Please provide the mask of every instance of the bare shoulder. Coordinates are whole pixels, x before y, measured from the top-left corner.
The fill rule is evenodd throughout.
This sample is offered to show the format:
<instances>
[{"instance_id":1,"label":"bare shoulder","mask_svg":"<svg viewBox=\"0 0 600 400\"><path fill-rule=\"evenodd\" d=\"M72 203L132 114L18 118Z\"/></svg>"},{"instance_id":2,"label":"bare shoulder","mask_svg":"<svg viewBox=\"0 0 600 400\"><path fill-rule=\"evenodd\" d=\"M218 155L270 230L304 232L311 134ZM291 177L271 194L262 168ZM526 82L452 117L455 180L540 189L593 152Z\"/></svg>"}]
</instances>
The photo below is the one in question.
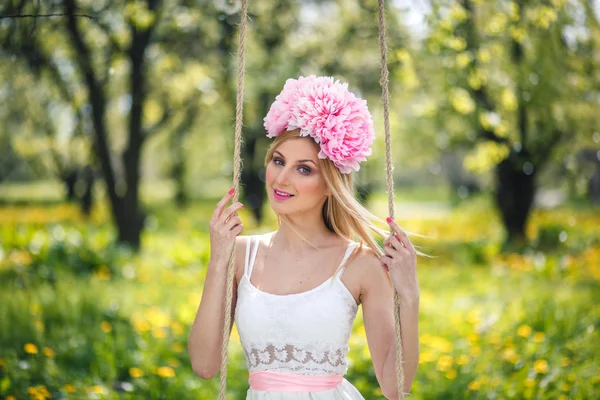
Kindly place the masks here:
<instances>
[{"instance_id":1,"label":"bare shoulder","mask_svg":"<svg viewBox=\"0 0 600 400\"><path fill-rule=\"evenodd\" d=\"M357 253L353 255L347 265L347 269L354 275L363 275L372 273L374 268L378 266L381 270L380 264L379 257L375 251L369 247L364 245L358 249Z\"/></svg>"},{"instance_id":2,"label":"bare shoulder","mask_svg":"<svg viewBox=\"0 0 600 400\"><path fill-rule=\"evenodd\" d=\"M381 288L382 283L387 283L389 280L387 273L381 265L378 255L376 251L367 246L363 245L347 264L344 276L345 282L360 304L366 295L375 288Z\"/></svg>"}]
</instances>

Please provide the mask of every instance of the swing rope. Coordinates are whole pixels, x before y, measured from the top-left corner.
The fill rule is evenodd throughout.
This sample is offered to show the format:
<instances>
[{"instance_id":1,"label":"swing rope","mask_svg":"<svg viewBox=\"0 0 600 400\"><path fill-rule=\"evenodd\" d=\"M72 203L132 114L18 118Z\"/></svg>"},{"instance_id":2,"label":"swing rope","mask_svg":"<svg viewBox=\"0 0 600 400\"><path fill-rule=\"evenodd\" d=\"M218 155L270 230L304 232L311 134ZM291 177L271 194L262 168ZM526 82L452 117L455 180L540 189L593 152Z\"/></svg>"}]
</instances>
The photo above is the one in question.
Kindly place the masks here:
<instances>
[{"instance_id":1,"label":"swing rope","mask_svg":"<svg viewBox=\"0 0 600 400\"><path fill-rule=\"evenodd\" d=\"M241 171L242 163L241 154L243 115L243 102L245 71L246 36L247 14L247 0L241 0L241 18L239 32L238 65L236 109L235 132L234 162L233 164L234 170L233 174L234 194L232 203L237 202L239 197L239 190L241 178ZM227 362L228 364L228 347L230 334L233 291L233 283L235 272L235 245L229 259L229 265L227 271L226 293L224 313L224 321L222 337L220 376L220 387L219 400L225 400L226 396Z\"/></svg>"},{"instance_id":2,"label":"swing rope","mask_svg":"<svg viewBox=\"0 0 600 400\"><path fill-rule=\"evenodd\" d=\"M391 138L389 118L389 105L390 101L389 86L389 72L387 66L387 51L386 40L385 19L384 15L385 9L385 0L378 0L378 17L379 39L380 51L381 55L380 62L380 83L382 90L382 94L384 117L385 142L386 154L386 179L388 198L388 209L389 217L394 219L395 208L394 205L394 192L393 169L391 147ZM393 310L395 325L396 373L396 380L399 399L404 399L404 394L403 388L404 384L404 374L402 360L402 346L400 316L400 301L399 294L394 289L394 310Z\"/></svg>"},{"instance_id":3,"label":"swing rope","mask_svg":"<svg viewBox=\"0 0 600 400\"><path fill-rule=\"evenodd\" d=\"M389 119L389 73L387 67L387 52L384 13L384 0L378 0L378 16L379 38L381 57L381 75L380 84L382 88L382 96L384 112L384 119L386 154L386 180L388 196L389 217L394 218L394 200L393 169L391 149L391 139ZM243 111L243 100L245 69L247 8L247 0L241 0L241 17L239 33L238 64L238 78L235 129L235 137L233 182L235 191L232 202L238 202L242 161L241 154ZM227 291L225 301L225 310L221 350L220 387L219 400L225 400L228 357L228 347L230 334L233 291L233 280L235 273L235 246L230 256L227 274ZM403 386L404 378L402 358L401 336L399 310L400 301L398 293L394 290L394 310L396 350L396 371L398 394L399 400L404 398Z\"/></svg>"}]
</instances>

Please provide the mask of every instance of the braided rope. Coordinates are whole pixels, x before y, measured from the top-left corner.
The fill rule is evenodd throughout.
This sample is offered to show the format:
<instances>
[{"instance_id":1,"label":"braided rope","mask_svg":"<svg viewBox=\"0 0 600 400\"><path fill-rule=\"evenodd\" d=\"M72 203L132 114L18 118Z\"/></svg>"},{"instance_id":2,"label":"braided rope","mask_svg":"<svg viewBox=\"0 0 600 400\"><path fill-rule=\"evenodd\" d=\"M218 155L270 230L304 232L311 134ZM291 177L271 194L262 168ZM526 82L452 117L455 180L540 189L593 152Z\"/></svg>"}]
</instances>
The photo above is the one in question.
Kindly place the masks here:
<instances>
[{"instance_id":1,"label":"braided rope","mask_svg":"<svg viewBox=\"0 0 600 400\"><path fill-rule=\"evenodd\" d=\"M384 13L385 4L385 0L378 0L378 15L379 41L381 57L380 65L381 69L381 73L380 84L382 88L382 95L384 114L385 144L386 150L386 178L388 198L388 212L390 218L394 219L394 192L393 169L391 147L391 139L389 117L389 105L390 101L389 86L389 74L387 66L387 56L386 33ZM398 399L404 399L404 393L403 388L404 384L404 374L402 361L402 345L399 310L400 312L400 301L399 294L394 289L394 306L395 336L396 358L396 372L398 395Z\"/></svg>"},{"instance_id":2,"label":"braided rope","mask_svg":"<svg viewBox=\"0 0 600 400\"><path fill-rule=\"evenodd\" d=\"M242 162L241 157L241 153L243 114L243 101L245 70L246 40L247 10L247 0L241 0L241 17L239 33L238 64L237 89L236 114L235 125L235 137L233 182L235 191L232 201L234 203L238 201ZM235 245L229 258L229 264L227 272L227 292L225 300L223 333L222 337L220 377L220 385L219 400L225 400L226 392L227 367L228 359L228 347L230 334L232 301L233 295L233 283L235 272Z\"/></svg>"}]
</instances>

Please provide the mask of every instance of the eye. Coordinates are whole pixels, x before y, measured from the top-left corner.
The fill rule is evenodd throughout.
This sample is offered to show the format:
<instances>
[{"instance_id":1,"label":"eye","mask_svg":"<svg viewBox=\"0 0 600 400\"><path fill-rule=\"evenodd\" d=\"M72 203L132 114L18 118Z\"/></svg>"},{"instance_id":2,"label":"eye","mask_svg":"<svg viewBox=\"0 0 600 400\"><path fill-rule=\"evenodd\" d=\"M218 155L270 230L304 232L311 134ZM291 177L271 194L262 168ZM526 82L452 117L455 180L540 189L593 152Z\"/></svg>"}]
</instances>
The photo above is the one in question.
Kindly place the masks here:
<instances>
[{"instance_id":1,"label":"eye","mask_svg":"<svg viewBox=\"0 0 600 400\"><path fill-rule=\"evenodd\" d=\"M275 164L279 165L283 165L283 161L279 158L274 157L272 160ZM282 164L279 164L280 163Z\"/></svg>"},{"instance_id":2,"label":"eye","mask_svg":"<svg viewBox=\"0 0 600 400\"><path fill-rule=\"evenodd\" d=\"M310 168L304 166L300 166L302 167L299 167L300 172L306 175L310 174L311 171Z\"/></svg>"}]
</instances>

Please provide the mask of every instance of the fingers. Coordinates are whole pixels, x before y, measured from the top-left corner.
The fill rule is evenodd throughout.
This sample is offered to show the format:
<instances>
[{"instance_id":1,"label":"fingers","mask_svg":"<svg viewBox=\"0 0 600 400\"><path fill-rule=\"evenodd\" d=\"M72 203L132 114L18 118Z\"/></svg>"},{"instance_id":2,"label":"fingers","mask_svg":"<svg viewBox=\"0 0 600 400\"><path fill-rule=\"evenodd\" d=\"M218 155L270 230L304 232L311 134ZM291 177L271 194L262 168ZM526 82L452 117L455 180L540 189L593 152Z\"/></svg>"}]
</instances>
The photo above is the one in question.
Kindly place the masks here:
<instances>
[{"instance_id":1,"label":"fingers","mask_svg":"<svg viewBox=\"0 0 600 400\"><path fill-rule=\"evenodd\" d=\"M395 250L400 250L404 247L403 243L399 240L396 234L390 236L384 240L384 246L386 246L390 247Z\"/></svg>"},{"instance_id":2,"label":"fingers","mask_svg":"<svg viewBox=\"0 0 600 400\"><path fill-rule=\"evenodd\" d=\"M233 188L228 191L228 192L217 204L214 211L212 216L212 220L215 221L219 219L227 203L233 198L234 190Z\"/></svg>"},{"instance_id":3,"label":"fingers","mask_svg":"<svg viewBox=\"0 0 600 400\"><path fill-rule=\"evenodd\" d=\"M235 214L227 221L225 223L224 228L225 226L225 231L229 231L233 230L233 228L237 227L237 226L242 224L242 222L240 218Z\"/></svg>"},{"instance_id":4,"label":"fingers","mask_svg":"<svg viewBox=\"0 0 600 400\"><path fill-rule=\"evenodd\" d=\"M395 234L395 239L397 239L401 244L403 246L411 252L411 253L416 254L416 250L407 235L394 220L388 217L386 220Z\"/></svg>"},{"instance_id":5,"label":"fingers","mask_svg":"<svg viewBox=\"0 0 600 400\"><path fill-rule=\"evenodd\" d=\"M237 218L237 211L238 211L244 207L244 205L243 204L238 202L230 206L224 210L219 218L219 221L225 224L227 224L230 220L234 218L234 217Z\"/></svg>"}]
</instances>

